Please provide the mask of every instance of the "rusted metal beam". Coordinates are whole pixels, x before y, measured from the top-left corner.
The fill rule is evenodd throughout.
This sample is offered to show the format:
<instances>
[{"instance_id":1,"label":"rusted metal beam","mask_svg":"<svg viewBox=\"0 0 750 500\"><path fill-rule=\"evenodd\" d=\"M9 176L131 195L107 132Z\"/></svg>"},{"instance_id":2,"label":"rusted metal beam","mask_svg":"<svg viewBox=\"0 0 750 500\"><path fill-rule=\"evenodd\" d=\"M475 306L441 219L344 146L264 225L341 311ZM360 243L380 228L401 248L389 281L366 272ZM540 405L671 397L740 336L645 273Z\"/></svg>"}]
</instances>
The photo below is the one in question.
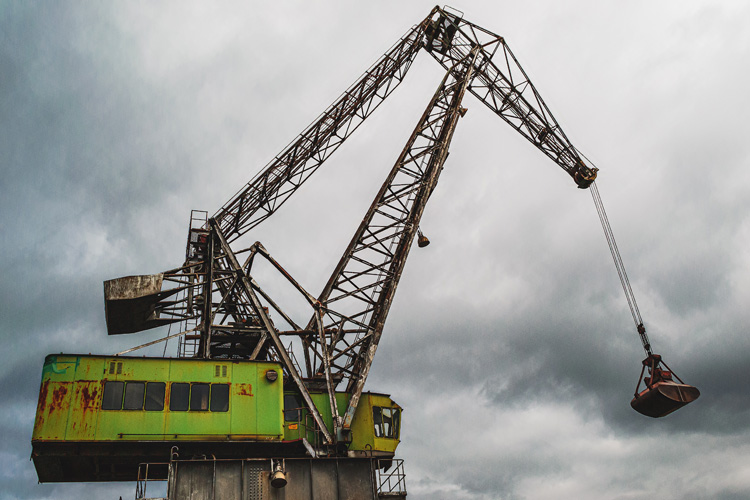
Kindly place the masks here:
<instances>
[{"instance_id":1,"label":"rusted metal beam","mask_svg":"<svg viewBox=\"0 0 750 500\"><path fill-rule=\"evenodd\" d=\"M297 371L292 361L263 306L254 291L249 279L244 272L221 230L219 223L211 217L209 224L211 231L215 234L221 248L232 268L239 277L239 285L243 288L264 328L273 344L277 354L282 361L283 366L293 380L323 436L326 444L335 444L335 435L328 429L312 399L301 377Z\"/></svg>"}]
</instances>

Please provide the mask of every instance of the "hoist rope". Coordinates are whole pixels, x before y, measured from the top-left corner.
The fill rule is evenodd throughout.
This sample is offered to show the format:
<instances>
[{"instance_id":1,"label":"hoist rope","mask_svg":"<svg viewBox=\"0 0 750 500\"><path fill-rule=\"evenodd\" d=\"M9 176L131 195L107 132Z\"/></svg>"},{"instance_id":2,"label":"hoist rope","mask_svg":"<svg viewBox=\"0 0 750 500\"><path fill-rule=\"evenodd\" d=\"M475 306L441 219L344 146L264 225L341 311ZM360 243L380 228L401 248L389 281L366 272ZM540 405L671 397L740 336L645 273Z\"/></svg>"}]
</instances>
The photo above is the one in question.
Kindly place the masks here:
<instances>
[{"instance_id":1,"label":"hoist rope","mask_svg":"<svg viewBox=\"0 0 750 500\"><path fill-rule=\"evenodd\" d=\"M631 286L613 233L595 181L589 188L610 250L624 292L627 300L630 311L636 326L642 324L642 320L633 291Z\"/></svg>"},{"instance_id":2,"label":"hoist rope","mask_svg":"<svg viewBox=\"0 0 750 500\"><path fill-rule=\"evenodd\" d=\"M589 188L613 259L633 319L643 347L649 357L652 353L651 347L635 297L628 277L613 233L596 183L593 181ZM593 166L593 163L583 154L578 151L577 152Z\"/></svg>"}]
</instances>

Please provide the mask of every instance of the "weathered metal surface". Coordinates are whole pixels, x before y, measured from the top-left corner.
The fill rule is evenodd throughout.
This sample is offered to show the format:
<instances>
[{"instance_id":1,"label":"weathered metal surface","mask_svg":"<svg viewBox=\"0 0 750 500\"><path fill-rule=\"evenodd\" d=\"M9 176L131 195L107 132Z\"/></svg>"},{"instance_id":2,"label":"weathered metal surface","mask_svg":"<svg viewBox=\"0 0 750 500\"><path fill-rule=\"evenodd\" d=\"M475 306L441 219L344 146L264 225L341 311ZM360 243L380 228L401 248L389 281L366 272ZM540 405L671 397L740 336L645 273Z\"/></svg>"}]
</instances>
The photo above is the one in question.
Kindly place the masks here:
<instances>
[{"instance_id":1,"label":"weathered metal surface","mask_svg":"<svg viewBox=\"0 0 750 500\"><path fill-rule=\"evenodd\" d=\"M165 300L179 291L178 289L162 290L163 274L130 276L104 281L105 315L109 335L132 333L180 321L179 318L170 317L164 318L160 317L160 312L166 305Z\"/></svg>"},{"instance_id":2,"label":"weathered metal surface","mask_svg":"<svg viewBox=\"0 0 750 500\"><path fill-rule=\"evenodd\" d=\"M161 291L163 280L163 274L155 274L153 275L140 275L123 277L106 281L104 283L104 292L105 300L117 300L132 299L155 294Z\"/></svg>"},{"instance_id":3,"label":"weathered metal surface","mask_svg":"<svg viewBox=\"0 0 750 500\"><path fill-rule=\"evenodd\" d=\"M280 440L283 435L282 409L283 385L280 380L271 381L264 374L270 370L280 374L279 364L269 362L228 362L178 359L117 357L71 355L63 357L69 368L60 374L48 369L44 370L37 413L37 422L32 439L36 441L66 440L71 441L174 440L230 439L265 440ZM187 411L170 411L170 390L165 391L163 409L159 411L137 410L102 410L102 388L107 381L124 382L140 382L221 384L229 387L229 407L238 411L235 419L232 411L207 411L198 413ZM61 356L48 356L45 366L61 364Z\"/></svg>"},{"instance_id":4,"label":"weathered metal surface","mask_svg":"<svg viewBox=\"0 0 750 500\"><path fill-rule=\"evenodd\" d=\"M158 461L168 457L171 447L176 444L189 456L204 454L226 458L306 456L324 444L305 409L300 415L297 433L286 427L293 423L284 421L283 384L280 365L268 362L198 360L70 355L49 355L45 361L32 440L32 456L41 482L133 480L138 463L145 460ZM144 384L157 383L163 386L163 407L147 411L143 398L140 409L103 409L104 385L108 382ZM372 405L399 408L387 395L364 394L363 412L355 418L356 437L349 449L362 453L393 455L398 442L398 436L385 440L373 437ZM177 411L170 408L173 383L227 386L228 398L226 411ZM327 393L312 393L312 405L323 409L321 417L325 425L331 426L333 421ZM344 408L348 401L348 394L336 393L339 408Z\"/></svg>"},{"instance_id":5,"label":"weathered metal surface","mask_svg":"<svg viewBox=\"0 0 750 500\"><path fill-rule=\"evenodd\" d=\"M643 365L634 397L631 401L631 407L638 412L646 416L657 418L665 416L696 400L700 395L700 391L695 387L684 383L666 364L660 355L651 353L642 361ZM647 387L642 391L638 392L642 380ZM674 382L673 377L678 379L679 383ZM647 371L648 377L643 376Z\"/></svg>"},{"instance_id":6,"label":"weathered metal surface","mask_svg":"<svg viewBox=\"0 0 750 500\"><path fill-rule=\"evenodd\" d=\"M236 275L235 281L242 287L242 291L246 294L255 316L259 319L264 332L272 341L285 369L296 385L298 390L308 406L315 421L324 436L326 444L333 444L334 438L331 432L333 426L328 426L323 420L318 409L313 403L309 392L305 386L301 376L298 372L269 317L267 311L261 303L252 286L248 277L244 272L231 248L225 238L218 224L213 218L209 222L213 234L215 234L230 268Z\"/></svg>"},{"instance_id":7,"label":"weathered metal surface","mask_svg":"<svg viewBox=\"0 0 750 500\"><path fill-rule=\"evenodd\" d=\"M673 382L658 382L649 388L645 389L632 399L630 404L633 409L642 414L650 417L657 418L665 416L671 413L695 400L700 396L700 392L696 387L685 384L680 384Z\"/></svg>"},{"instance_id":8,"label":"weathered metal surface","mask_svg":"<svg viewBox=\"0 0 750 500\"><path fill-rule=\"evenodd\" d=\"M303 500L360 500L388 498L406 498L406 491L403 482L396 488L385 490L379 471L382 466L378 460L372 459L333 458L329 459L288 459L274 462L283 468L286 484L279 488L271 486L272 460L239 460L235 461L209 460L177 461L171 463L167 489L169 500L282 500L286 499ZM399 469L403 472L403 462Z\"/></svg>"},{"instance_id":9,"label":"weathered metal surface","mask_svg":"<svg viewBox=\"0 0 750 500\"><path fill-rule=\"evenodd\" d=\"M378 436L374 429L373 412L374 408L384 408L398 410L400 420L402 408L387 395L372 393L364 393L358 406L351 429L351 439L346 448L347 455L351 457L393 457L400 442L399 428L391 437ZM317 445L320 441L316 436L316 429L305 405L288 403L285 397L285 434L284 439L289 441L304 438L313 445ZM312 393L311 397L316 407L321 408L321 416L327 422L332 421L326 393ZM342 410L346 408L351 397L348 393L338 392L336 395L338 406ZM295 393L287 391L286 396L293 396L288 400L293 402Z\"/></svg>"}]
</instances>

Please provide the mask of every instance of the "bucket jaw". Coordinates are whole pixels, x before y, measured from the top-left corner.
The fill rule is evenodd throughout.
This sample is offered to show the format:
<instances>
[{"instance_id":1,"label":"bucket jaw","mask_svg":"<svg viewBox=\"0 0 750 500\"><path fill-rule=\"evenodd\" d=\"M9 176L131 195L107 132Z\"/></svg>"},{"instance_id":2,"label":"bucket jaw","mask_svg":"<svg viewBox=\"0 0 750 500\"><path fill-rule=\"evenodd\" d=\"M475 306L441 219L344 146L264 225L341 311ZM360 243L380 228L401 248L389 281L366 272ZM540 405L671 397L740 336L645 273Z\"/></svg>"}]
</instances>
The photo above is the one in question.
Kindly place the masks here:
<instances>
[{"instance_id":1,"label":"bucket jaw","mask_svg":"<svg viewBox=\"0 0 750 500\"><path fill-rule=\"evenodd\" d=\"M649 417L657 418L665 416L695 400L700 396L700 391L695 387L684 383L663 361L659 354L651 354L642 362L643 366L634 397L631 402L631 407L638 412ZM645 382L646 388L639 392L641 381ZM643 376L648 368L648 376ZM677 379L679 383L675 382L673 378Z\"/></svg>"}]
</instances>

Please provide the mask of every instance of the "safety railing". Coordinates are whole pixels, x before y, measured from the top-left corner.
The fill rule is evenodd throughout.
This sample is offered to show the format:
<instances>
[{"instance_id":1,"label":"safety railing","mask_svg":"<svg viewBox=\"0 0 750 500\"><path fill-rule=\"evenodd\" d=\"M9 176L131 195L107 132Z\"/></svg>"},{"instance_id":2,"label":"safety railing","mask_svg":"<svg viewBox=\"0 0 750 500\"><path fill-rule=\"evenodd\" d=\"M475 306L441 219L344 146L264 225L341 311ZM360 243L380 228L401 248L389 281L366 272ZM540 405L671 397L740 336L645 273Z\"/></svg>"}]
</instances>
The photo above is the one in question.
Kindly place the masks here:
<instances>
[{"instance_id":1,"label":"safety railing","mask_svg":"<svg viewBox=\"0 0 750 500\"><path fill-rule=\"evenodd\" d=\"M192 333L183 336L179 338L178 347L178 352L177 357L182 358L195 358L199 350L200 340L200 334ZM198 320L194 318L185 320L182 324L182 331L186 331L198 327ZM188 292L186 291L181 292L182 295Z\"/></svg>"},{"instance_id":2,"label":"safety railing","mask_svg":"<svg viewBox=\"0 0 750 500\"><path fill-rule=\"evenodd\" d=\"M406 478L403 459L382 459L378 461L376 469L377 491L379 498L406 497Z\"/></svg>"},{"instance_id":3,"label":"safety railing","mask_svg":"<svg viewBox=\"0 0 750 500\"><path fill-rule=\"evenodd\" d=\"M167 500L167 495L166 490L167 484L168 472L170 465L169 463L141 463L138 469L138 478L136 484L135 500ZM155 482L159 482L159 493L164 493L157 496L148 496L149 485ZM151 489L153 495L154 486Z\"/></svg>"},{"instance_id":4,"label":"safety railing","mask_svg":"<svg viewBox=\"0 0 750 500\"><path fill-rule=\"evenodd\" d=\"M323 444L322 433L315 423L313 416L309 412L305 406L297 408L289 408L285 409L285 420L284 425L289 429L296 432L292 433L292 436L298 436L293 439L303 438L316 450ZM298 418L291 420L286 420L291 412L296 412Z\"/></svg>"}]
</instances>

